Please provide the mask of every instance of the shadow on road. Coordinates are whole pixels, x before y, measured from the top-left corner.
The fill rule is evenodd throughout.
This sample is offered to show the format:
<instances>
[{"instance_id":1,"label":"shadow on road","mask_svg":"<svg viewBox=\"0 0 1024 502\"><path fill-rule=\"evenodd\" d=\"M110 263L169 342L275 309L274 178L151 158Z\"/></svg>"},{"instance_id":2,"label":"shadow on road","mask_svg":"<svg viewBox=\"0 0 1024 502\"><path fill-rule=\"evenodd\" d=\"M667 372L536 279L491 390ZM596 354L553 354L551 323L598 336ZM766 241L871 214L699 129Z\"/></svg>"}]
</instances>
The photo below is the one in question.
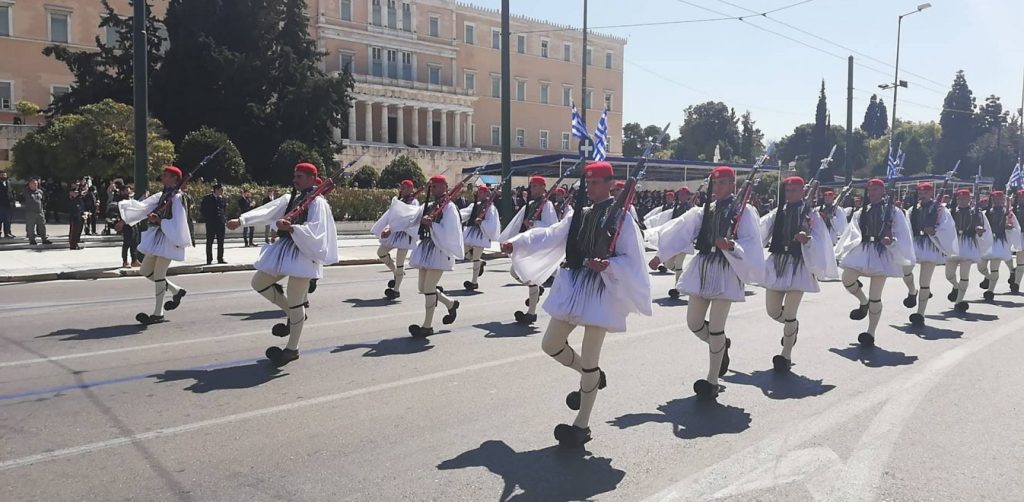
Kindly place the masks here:
<instances>
[{"instance_id":1,"label":"shadow on road","mask_svg":"<svg viewBox=\"0 0 1024 502\"><path fill-rule=\"evenodd\" d=\"M262 320L268 320L281 318L285 318L286 314L280 310L266 310L266 311L247 313L226 313L221 315L225 316L238 317L242 318L241 321Z\"/></svg>"},{"instance_id":2,"label":"shadow on road","mask_svg":"<svg viewBox=\"0 0 1024 502\"><path fill-rule=\"evenodd\" d=\"M850 344L850 346L842 349L834 348L830 348L829 351L852 361L859 362L865 366L874 368L902 366L914 364L918 359L918 357L905 354L901 352L888 351L878 347L864 347L858 344Z\"/></svg>"},{"instance_id":3,"label":"shadow on road","mask_svg":"<svg viewBox=\"0 0 1024 502\"><path fill-rule=\"evenodd\" d=\"M63 337L60 341L74 341L106 339L139 334L144 332L147 327L140 324L127 324L123 325L109 326L86 329L77 329L73 328L57 330L48 334L36 336L36 338L57 337Z\"/></svg>"},{"instance_id":4,"label":"shadow on road","mask_svg":"<svg viewBox=\"0 0 1024 502\"><path fill-rule=\"evenodd\" d=\"M367 300L354 298L343 300L343 303L351 304L355 308L380 307L392 305L397 303L397 301L385 298L369 299Z\"/></svg>"},{"instance_id":5,"label":"shadow on road","mask_svg":"<svg viewBox=\"0 0 1024 502\"><path fill-rule=\"evenodd\" d=\"M479 290L471 291L463 289L452 289L450 290L446 290L445 294L450 297L456 297L458 298L479 296L485 293Z\"/></svg>"},{"instance_id":6,"label":"shadow on road","mask_svg":"<svg viewBox=\"0 0 1024 502\"><path fill-rule=\"evenodd\" d=\"M207 369L169 370L161 374L149 375L161 383L185 380L196 380L193 384L184 389L196 393L204 393L216 390L245 389L257 386L288 375L265 359L244 365Z\"/></svg>"},{"instance_id":7,"label":"shadow on road","mask_svg":"<svg viewBox=\"0 0 1024 502\"><path fill-rule=\"evenodd\" d=\"M673 299L670 297L662 297L662 298L653 299L653 303L658 305L662 307L666 307L687 306L689 301L681 298L677 299Z\"/></svg>"},{"instance_id":8,"label":"shadow on road","mask_svg":"<svg viewBox=\"0 0 1024 502\"><path fill-rule=\"evenodd\" d=\"M991 305L1006 308L1015 308L1024 306L1024 304L1016 302L1001 300L994 300L988 301L975 302L984 305Z\"/></svg>"},{"instance_id":9,"label":"shadow on road","mask_svg":"<svg viewBox=\"0 0 1024 502\"><path fill-rule=\"evenodd\" d=\"M361 355L364 357L378 357L398 355L407 355L421 353L434 348L434 347L427 338L415 338L408 336L404 337L381 340L375 343L346 344L333 349L330 353L337 353L362 349L368 349Z\"/></svg>"},{"instance_id":10,"label":"shadow on road","mask_svg":"<svg viewBox=\"0 0 1024 502\"><path fill-rule=\"evenodd\" d=\"M530 336L541 332L535 325L522 325L514 322L506 323L495 321L485 323L473 325L473 327L486 331L485 338L513 338Z\"/></svg>"},{"instance_id":11,"label":"shadow on road","mask_svg":"<svg viewBox=\"0 0 1024 502\"><path fill-rule=\"evenodd\" d=\"M997 315L974 313L969 312L961 313L952 310L948 310L936 315L930 315L926 316L927 319L940 320L956 319L969 322L990 321L994 321L1000 319Z\"/></svg>"},{"instance_id":12,"label":"shadow on road","mask_svg":"<svg viewBox=\"0 0 1024 502\"><path fill-rule=\"evenodd\" d=\"M742 385L749 385L759 388L766 397L779 400L788 399L800 399L819 396L835 388L835 385L823 384L823 380L816 380L791 372L782 373L772 370L762 370L746 374L739 372L734 372L721 379L727 382Z\"/></svg>"},{"instance_id":13,"label":"shadow on road","mask_svg":"<svg viewBox=\"0 0 1024 502\"><path fill-rule=\"evenodd\" d=\"M651 423L671 424L675 436L681 439L707 438L722 434L736 434L750 428L751 416L744 409L715 402L698 401L696 395L667 402L657 407L658 413L650 413L628 414L609 421L610 425L623 429Z\"/></svg>"},{"instance_id":14,"label":"shadow on road","mask_svg":"<svg viewBox=\"0 0 1024 502\"><path fill-rule=\"evenodd\" d=\"M963 338L964 332L955 330L938 328L927 325L919 328L911 325L889 325L894 329L908 334L912 334L924 340L932 340L955 339Z\"/></svg>"},{"instance_id":15,"label":"shadow on road","mask_svg":"<svg viewBox=\"0 0 1024 502\"><path fill-rule=\"evenodd\" d=\"M450 470L483 467L492 473L502 477L504 484L502 491L497 496L497 501L544 501L555 502L589 500L601 494L613 491L624 478L625 471L612 467L610 458L595 457L583 449L568 449L557 446L532 451L518 452L502 441L490 440L475 448L437 465L438 470Z\"/></svg>"}]
</instances>

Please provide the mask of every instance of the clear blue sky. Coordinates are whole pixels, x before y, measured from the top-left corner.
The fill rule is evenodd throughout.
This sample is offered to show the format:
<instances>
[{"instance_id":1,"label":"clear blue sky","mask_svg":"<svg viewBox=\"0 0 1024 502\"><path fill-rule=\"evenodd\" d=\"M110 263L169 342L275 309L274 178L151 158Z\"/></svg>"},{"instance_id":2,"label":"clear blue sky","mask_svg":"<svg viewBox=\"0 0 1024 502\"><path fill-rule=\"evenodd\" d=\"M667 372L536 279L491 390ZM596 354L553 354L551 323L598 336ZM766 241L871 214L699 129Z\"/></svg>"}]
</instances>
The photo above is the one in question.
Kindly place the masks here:
<instances>
[{"instance_id":1,"label":"clear blue sky","mask_svg":"<svg viewBox=\"0 0 1024 502\"><path fill-rule=\"evenodd\" d=\"M920 0L814 0L767 16L882 61L873 61L765 18L656 26L612 28L606 26L724 17L690 3L732 16L751 14L734 5L761 12L792 4L800 0L589 0L589 26L597 31L627 37L623 108L626 122L680 125L685 106L715 99L734 107L739 115L747 108L770 140L789 133L798 123L813 122L819 85L824 78L833 124L846 125L847 56L854 55L857 62L883 72L855 65L854 84L854 127L859 126L870 94L879 91L891 113L892 91L880 91L876 85L892 81L898 15L915 10ZM910 89L900 89L897 113L901 120L938 121L942 102L957 70L962 68L979 104L991 93L1001 97L1005 109L1012 112L1020 108L1024 63L1024 0L931 0L932 7L904 19L899 79L909 81ZM511 0L512 12L576 26L582 26L582 0ZM759 25L839 56L832 56L751 26ZM479 5L500 9L501 0L469 0Z\"/></svg>"}]
</instances>

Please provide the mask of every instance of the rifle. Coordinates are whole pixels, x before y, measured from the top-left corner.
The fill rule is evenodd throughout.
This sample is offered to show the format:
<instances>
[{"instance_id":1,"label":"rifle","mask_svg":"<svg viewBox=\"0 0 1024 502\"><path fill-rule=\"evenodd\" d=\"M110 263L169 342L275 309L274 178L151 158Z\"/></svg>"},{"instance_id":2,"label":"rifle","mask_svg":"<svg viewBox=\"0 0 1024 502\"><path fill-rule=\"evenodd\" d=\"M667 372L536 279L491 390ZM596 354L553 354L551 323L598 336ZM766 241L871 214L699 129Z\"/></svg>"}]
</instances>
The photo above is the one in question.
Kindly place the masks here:
<instances>
[{"instance_id":1,"label":"rifle","mask_svg":"<svg viewBox=\"0 0 1024 502\"><path fill-rule=\"evenodd\" d=\"M701 194L710 184L710 176L704 179L697 189L691 196L689 202L692 208L696 206Z\"/></svg>"},{"instance_id":2,"label":"rifle","mask_svg":"<svg viewBox=\"0 0 1024 502\"><path fill-rule=\"evenodd\" d=\"M544 205L551 197L565 178L581 166L586 161L585 157L581 158L575 163L569 169L562 173L554 183L546 192L540 201L535 211L525 223L532 224L541 217Z\"/></svg>"},{"instance_id":3,"label":"rifle","mask_svg":"<svg viewBox=\"0 0 1024 502\"><path fill-rule=\"evenodd\" d=\"M345 171L367 154L364 154L355 160L348 163L344 166L334 175L330 177L312 191L309 196L305 198L281 218L293 224L301 215L305 214L309 207L318 196L325 196L334 191L337 186L333 178L341 179L344 175Z\"/></svg>"},{"instance_id":4,"label":"rifle","mask_svg":"<svg viewBox=\"0 0 1024 502\"><path fill-rule=\"evenodd\" d=\"M436 219L444 210L455 194L459 193L467 182L474 177L483 169L484 165L481 165L459 182L437 201L437 205L430 215L429 215L431 219Z\"/></svg>"},{"instance_id":5,"label":"rifle","mask_svg":"<svg viewBox=\"0 0 1024 502\"><path fill-rule=\"evenodd\" d=\"M476 224L482 223L482 222L486 217L489 210L493 203L496 193L500 193L500 188L498 192L490 192L484 202L481 206L481 210L478 216L479 222L473 222Z\"/></svg>"},{"instance_id":6,"label":"rifle","mask_svg":"<svg viewBox=\"0 0 1024 502\"><path fill-rule=\"evenodd\" d=\"M974 219L977 220L977 217L980 212L980 180L982 172L982 168L981 164L979 164L977 173L974 180L973 187L973 203L972 214L974 215Z\"/></svg>"},{"instance_id":7,"label":"rifle","mask_svg":"<svg viewBox=\"0 0 1024 502\"><path fill-rule=\"evenodd\" d=\"M152 212L162 218L166 218L169 214L171 206L171 202L173 195L177 194L192 177L196 172L204 166L225 148L220 146L217 150L203 158L197 166L180 178L177 184L170 190L165 190L158 203L156 209Z\"/></svg>"},{"instance_id":8,"label":"rifle","mask_svg":"<svg viewBox=\"0 0 1024 502\"><path fill-rule=\"evenodd\" d=\"M811 210L812 203L818 192L820 185L819 177L822 171L830 169L830 164L833 160L837 145L834 145L828 157L822 160L819 168L810 182L806 185L804 190L803 205L801 212L801 220L805 232L810 232Z\"/></svg>"},{"instance_id":9,"label":"rifle","mask_svg":"<svg viewBox=\"0 0 1024 502\"><path fill-rule=\"evenodd\" d=\"M759 158L751 170L748 174L740 191L741 196L738 201L740 207L735 212L732 225L729 234L729 239L734 240L738 235L739 226L752 192L754 179L756 175L760 170L763 164L772 154L776 144L771 143L764 154ZM709 182L709 193L711 184ZM738 202L734 200L734 205ZM732 213L732 207L729 212Z\"/></svg>"},{"instance_id":10,"label":"rifle","mask_svg":"<svg viewBox=\"0 0 1024 502\"><path fill-rule=\"evenodd\" d=\"M614 253L618 239L621 234L622 227L635 198L637 185L646 173L646 164L655 147L659 147L668 135L669 122L662 130L657 139L646 147L632 176L627 180L624 188L614 202L606 216L605 223L612 221L617 222L608 247L602 257L606 258Z\"/></svg>"},{"instance_id":11,"label":"rifle","mask_svg":"<svg viewBox=\"0 0 1024 502\"><path fill-rule=\"evenodd\" d=\"M416 198L427 188L427 184L420 187L410 195L407 197L411 200ZM451 165L438 174L443 175L451 169ZM428 195L428 201L429 199L429 193Z\"/></svg>"}]
</instances>

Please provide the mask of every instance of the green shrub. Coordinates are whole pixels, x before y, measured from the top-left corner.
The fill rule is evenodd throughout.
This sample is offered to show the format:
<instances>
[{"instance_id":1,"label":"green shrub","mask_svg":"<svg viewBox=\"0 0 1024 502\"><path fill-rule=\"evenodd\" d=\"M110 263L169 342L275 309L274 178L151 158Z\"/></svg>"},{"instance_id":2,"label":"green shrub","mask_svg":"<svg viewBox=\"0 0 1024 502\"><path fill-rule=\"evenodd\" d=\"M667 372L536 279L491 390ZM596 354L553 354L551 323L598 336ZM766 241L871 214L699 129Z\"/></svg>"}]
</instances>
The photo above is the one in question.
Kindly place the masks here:
<instances>
[{"instance_id":1,"label":"green shrub","mask_svg":"<svg viewBox=\"0 0 1024 502\"><path fill-rule=\"evenodd\" d=\"M381 173L377 186L381 188L397 189L402 181L406 179L411 179L418 186L422 186L427 182L422 170L413 159L405 155L401 155L395 159L385 167Z\"/></svg>"},{"instance_id":2,"label":"green shrub","mask_svg":"<svg viewBox=\"0 0 1024 502\"><path fill-rule=\"evenodd\" d=\"M299 163L311 163L317 167L322 177L324 173L324 161L316 151L307 145L297 141L291 140L282 143L271 162L271 174L270 179L271 183L291 184L295 166Z\"/></svg>"},{"instance_id":3,"label":"green shrub","mask_svg":"<svg viewBox=\"0 0 1024 502\"><path fill-rule=\"evenodd\" d=\"M226 134L211 128L204 126L187 135L179 146L176 164L184 170L190 170L197 166L201 160L218 149L224 147L222 151L215 157L200 171L196 173L196 177L211 180L216 180L224 183L239 184L249 180L241 154Z\"/></svg>"},{"instance_id":4,"label":"green shrub","mask_svg":"<svg viewBox=\"0 0 1024 502\"><path fill-rule=\"evenodd\" d=\"M351 186L355 188L366 189L375 188L378 184L380 175L374 167L368 165L364 165L355 172L351 180Z\"/></svg>"}]
</instances>

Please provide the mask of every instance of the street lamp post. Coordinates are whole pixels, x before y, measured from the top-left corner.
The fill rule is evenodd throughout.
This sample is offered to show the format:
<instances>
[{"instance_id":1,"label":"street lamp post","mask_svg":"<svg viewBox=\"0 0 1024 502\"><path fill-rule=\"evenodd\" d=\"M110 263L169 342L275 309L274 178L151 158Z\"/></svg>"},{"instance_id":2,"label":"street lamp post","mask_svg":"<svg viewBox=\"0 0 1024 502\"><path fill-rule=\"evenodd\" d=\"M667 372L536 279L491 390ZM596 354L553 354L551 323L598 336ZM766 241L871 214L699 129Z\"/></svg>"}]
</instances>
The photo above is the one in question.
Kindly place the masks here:
<instances>
[{"instance_id":1,"label":"street lamp post","mask_svg":"<svg viewBox=\"0 0 1024 502\"><path fill-rule=\"evenodd\" d=\"M900 53L901 31L902 19L908 16L922 11L931 7L931 3L923 3L918 6L916 10L899 16L898 21L897 44L896 51L895 74L894 84L892 84L894 95L892 105L892 116L891 137L894 137L896 128L896 117L898 89L901 85L905 87L907 83L899 81L899 67ZM889 86L880 86L884 89Z\"/></svg>"}]
</instances>

